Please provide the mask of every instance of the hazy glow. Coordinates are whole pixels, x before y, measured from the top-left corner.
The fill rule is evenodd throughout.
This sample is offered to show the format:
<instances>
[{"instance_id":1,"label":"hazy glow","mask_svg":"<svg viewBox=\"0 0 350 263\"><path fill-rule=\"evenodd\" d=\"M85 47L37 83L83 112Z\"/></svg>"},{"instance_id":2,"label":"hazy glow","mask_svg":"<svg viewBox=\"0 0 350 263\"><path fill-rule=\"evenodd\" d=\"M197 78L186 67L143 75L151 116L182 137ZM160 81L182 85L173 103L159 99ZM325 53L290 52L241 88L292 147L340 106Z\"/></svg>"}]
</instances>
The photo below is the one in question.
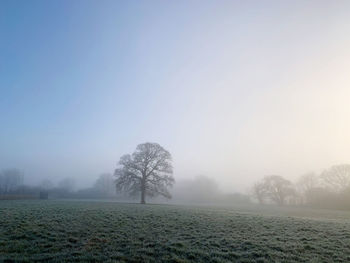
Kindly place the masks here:
<instances>
[{"instance_id":1,"label":"hazy glow","mask_svg":"<svg viewBox=\"0 0 350 263\"><path fill-rule=\"evenodd\" d=\"M133 150L137 144L147 141L158 142L171 152L174 158L175 178L179 179L204 174L217 180L221 188L227 191L245 189L255 180L266 174L281 174L292 180L305 172L313 171L317 172L334 164L350 162L350 82L349 78L350 58L350 2L346 1L228 1L146 1L142 2L114 1L34 1L30 3L2 1L0 5L0 31L3 38L0 44L0 122L0 168L17 167L24 170L26 180L72 176L83 184L91 184L99 173L113 171L120 156Z\"/></svg>"}]
</instances>

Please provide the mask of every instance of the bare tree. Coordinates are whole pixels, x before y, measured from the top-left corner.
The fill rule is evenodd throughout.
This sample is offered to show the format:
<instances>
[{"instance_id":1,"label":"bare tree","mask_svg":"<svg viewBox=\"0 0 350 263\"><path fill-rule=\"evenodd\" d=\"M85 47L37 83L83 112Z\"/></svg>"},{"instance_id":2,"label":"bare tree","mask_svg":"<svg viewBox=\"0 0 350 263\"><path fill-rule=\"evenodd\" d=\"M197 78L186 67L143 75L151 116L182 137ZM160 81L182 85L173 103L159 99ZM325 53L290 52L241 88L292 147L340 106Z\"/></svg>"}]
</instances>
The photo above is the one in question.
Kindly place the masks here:
<instances>
[{"instance_id":1,"label":"bare tree","mask_svg":"<svg viewBox=\"0 0 350 263\"><path fill-rule=\"evenodd\" d=\"M319 178L315 173L311 172L312 173L307 173L303 175L297 180L296 185L296 190L297 190L300 202L298 203L304 203L309 202L310 196L310 195L314 190L316 188L319 186Z\"/></svg>"},{"instance_id":2,"label":"bare tree","mask_svg":"<svg viewBox=\"0 0 350 263\"><path fill-rule=\"evenodd\" d=\"M111 173L102 173L96 181L94 185L94 189L103 194L104 196L109 197L115 196L116 192L115 190L114 179Z\"/></svg>"},{"instance_id":3,"label":"bare tree","mask_svg":"<svg viewBox=\"0 0 350 263\"><path fill-rule=\"evenodd\" d=\"M321 174L321 178L324 182L326 185L330 186L331 189L337 192L341 192L346 189L350 187L350 165L348 164L342 164L340 165L336 165L326 170Z\"/></svg>"},{"instance_id":4,"label":"bare tree","mask_svg":"<svg viewBox=\"0 0 350 263\"><path fill-rule=\"evenodd\" d=\"M307 173L301 176L300 177L297 182L298 187L302 192L306 192L318 186L319 180L318 176L315 173L311 172L312 173Z\"/></svg>"},{"instance_id":5,"label":"bare tree","mask_svg":"<svg viewBox=\"0 0 350 263\"><path fill-rule=\"evenodd\" d=\"M290 197L294 196L295 192L292 183L288 180L284 178L281 176L276 175L272 175L270 176L266 176L263 181L266 188L267 194L271 200L278 204L279 205L284 205L286 202L287 197L292 196Z\"/></svg>"},{"instance_id":6,"label":"bare tree","mask_svg":"<svg viewBox=\"0 0 350 263\"><path fill-rule=\"evenodd\" d=\"M118 191L122 191L132 195L136 195L141 193L141 204L145 204L146 195L152 197L159 195L163 196L167 198L172 198L167 188L172 186L175 181L172 175L173 171L171 163L172 159L170 153L157 143L146 143L138 145L135 151L132 155L127 154L121 157L119 162L119 166L115 171L114 175L117 177L116 182L116 187Z\"/></svg>"},{"instance_id":7,"label":"bare tree","mask_svg":"<svg viewBox=\"0 0 350 263\"><path fill-rule=\"evenodd\" d=\"M3 170L0 174L0 194L7 194L15 190L20 186L23 184L23 174L17 169L5 169L7 170Z\"/></svg>"},{"instance_id":8,"label":"bare tree","mask_svg":"<svg viewBox=\"0 0 350 263\"><path fill-rule=\"evenodd\" d=\"M265 200L267 196L267 188L264 182L265 181L257 181L253 186L252 191L253 197L257 199L258 200L260 204L264 204Z\"/></svg>"}]
</instances>

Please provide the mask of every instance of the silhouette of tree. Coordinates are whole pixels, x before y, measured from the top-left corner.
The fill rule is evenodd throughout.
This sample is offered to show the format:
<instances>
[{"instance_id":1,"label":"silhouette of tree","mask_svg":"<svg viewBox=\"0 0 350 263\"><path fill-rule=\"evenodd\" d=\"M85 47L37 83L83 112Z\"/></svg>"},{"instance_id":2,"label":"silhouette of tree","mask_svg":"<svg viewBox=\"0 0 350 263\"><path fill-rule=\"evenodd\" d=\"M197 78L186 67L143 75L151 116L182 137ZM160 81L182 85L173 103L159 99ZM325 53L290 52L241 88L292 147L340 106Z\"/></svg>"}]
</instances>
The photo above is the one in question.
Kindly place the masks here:
<instances>
[{"instance_id":1,"label":"silhouette of tree","mask_svg":"<svg viewBox=\"0 0 350 263\"><path fill-rule=\"evenodd\" d=\"M253 186L252 193L253 193L253 197L257 199L258 200L260 204L264 204L265 200L267 196L267 190L268 190L265 184L264 185L264 181L258 181L260 182L256 182Z\"/></svg>"},{"instance_id":2,"label":"silhouette of tree","mask_svg":"<svg viewBox=\"0 0 350 263\"><path fill-rule=\"evenodd\" d=\"M307 173L300 176L296 183L296 189L298 193L299 199L301 204L304 203L308 203L311 196L314 191L315 193L315 189L319 187L319 178L315 173L311 172L312 173Z\"/></svg>"},{"instance_id":3,"label":"silhouette of tree","mask_svg":"<svg viewBox=\"0 0 350 263\"><path fill-rule=\"evenodd\" d=\"M115 196L116 192L114 183L114 179L112 175L113 174L107 173L103 173L105 174L101 174L94 184L94 189L96 190L103 195L107 197L110 197Z\"/></svg>"},{"instance_id":4,"label":"silhouette of tree","mask_svg":"<svg viewBox=\"0 0 350 263\"><path fill-rule=\"evenodd\" d=\"M132 195L137 195L141 192L141 204L145 204L146 195L152 197L159 195L163 196L167 198L172 198L167 188L172 186L175 181L173 177L173 171L171 163L172 159L170 153L157 143L146 143L138 145L135 151L132 155L128 154L121 157L119 162L119 166L115 171L114 175L117 177L116 182L116 187L118 191L122 191Z\"/></svg>"},{"instance_id":5,"label":"silhouette of tree","mask_svg":"<svg viewBox=\"0 0 350 263\"><path fill-rule=\"evenodd\" d=\"M328 169L323 172L320 177L324 182L326 185L330 186L331 189L337 192L341 192L350 187L350 165L348 164L344 164L340 165L335 165Z\"/></svg>"},{"instance_id":6,"label":"silhouette of tree","mask_svg":"<svg viewBox=\"0 0 350 263\"><path fill-rule=\"evenodd\" d=\"M15 190L20 186L23 184L23 174L17 169L7 169L0 172L0 194L7 194Z\"/></svg>"},{"instance_id":7,"label":"silhouette of tree","mask_svg":"<svg viewBox=\"0 0 350 263\"><path fill-rule=\"evenodd\" d=\"M281 176L276 175L272 175L270 176L266 176L263 181L268 195L270 199L279 205L284 205L286 201L287 197L295 195L295 191L291 182Z\"/></svg>"}]
</instances>

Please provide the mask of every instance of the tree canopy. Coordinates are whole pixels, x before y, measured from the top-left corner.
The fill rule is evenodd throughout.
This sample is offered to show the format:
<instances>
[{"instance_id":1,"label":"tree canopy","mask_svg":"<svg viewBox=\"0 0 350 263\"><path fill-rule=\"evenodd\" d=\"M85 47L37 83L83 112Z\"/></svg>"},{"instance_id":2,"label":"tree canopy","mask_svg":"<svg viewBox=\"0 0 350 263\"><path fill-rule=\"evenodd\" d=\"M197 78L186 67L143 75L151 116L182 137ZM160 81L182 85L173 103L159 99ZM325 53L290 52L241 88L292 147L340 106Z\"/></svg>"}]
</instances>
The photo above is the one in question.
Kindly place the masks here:
<instances>
[{"instance_id":1,"label":"tree canopy","mask_svg":"<svg viewBox=\"0 0 350 263\"><path fill-rule=\"evenodd\" d=\"M127 154L121 157L114 175L117 177L116 182L116 187L118 191L122 191L134 196L140 194L141 198L141 203L145 205L146 196L153 197L160 195L167 198L171 198L168 188L174 184L173 170L171 162L172 158L170 153L157 143L146 143L142 144L139 144L133 154Z\"/></svg>"},{"instance_id":2,"label":"tree canopy","mask_svg":"<svg viewBox=\"0 0 350 263\"><path fill-rule=\"evenodd\" d=\"M339 165L335 165L328 169L324 171L321 175L321 179L333 190L337 192L341 192L350 187L350 165L348 164L343 164Z\"/></svg>"}]
</instances>

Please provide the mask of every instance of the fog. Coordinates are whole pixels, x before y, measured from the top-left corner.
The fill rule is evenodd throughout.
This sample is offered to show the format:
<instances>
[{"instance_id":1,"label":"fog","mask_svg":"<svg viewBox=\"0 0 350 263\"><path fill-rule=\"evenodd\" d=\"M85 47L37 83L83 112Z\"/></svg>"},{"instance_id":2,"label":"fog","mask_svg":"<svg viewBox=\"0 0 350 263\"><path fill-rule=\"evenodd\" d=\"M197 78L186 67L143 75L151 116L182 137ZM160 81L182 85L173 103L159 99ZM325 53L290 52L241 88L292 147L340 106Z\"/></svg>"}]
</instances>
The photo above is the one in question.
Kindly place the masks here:
<instances>
[{"instance_id":1,"label":"fog","mask_svg":"<svg viewBox=\"0 0 350 263\"><path fill-rule=\"evenodd\" d=\"M16 168L21 172L25 185L39 186L47 179L55 186L69 185L74 191L92 187L101 173L113 174L122 155L133 152L138 144L146 142L157 142L172 154L175 183L172 192L174 201L199 201L190 186L200 178L207 178L211 187L201 191L210 196L236 193L249 194L254 183L269 175L280 175L294 183L304 174L312 172L318 175L331 166L350 162L349 81L350 54L349 1L293 1L289 3L277 1L258 2L222 1L219 5L212 1L178 1L171 3L159 1L146 1L138 4L119 1L104 1L101 5L89 0L83 7L78 2L53 4L35 1L18 6L14 3L4 2L0 4L0 30L3 40L0 45L0 123L0 169Z\"/></svg>"},{"instance_id":2,"label":"fog","mask_svg":"<svg viewBox=\"0 0 350 263\"><path fill-rule=\"evenodd\" d=\"M344 0L167 0L0 0L0 262L295 262L350 262L350 0Z\"/></svg>"}]
</instances>

